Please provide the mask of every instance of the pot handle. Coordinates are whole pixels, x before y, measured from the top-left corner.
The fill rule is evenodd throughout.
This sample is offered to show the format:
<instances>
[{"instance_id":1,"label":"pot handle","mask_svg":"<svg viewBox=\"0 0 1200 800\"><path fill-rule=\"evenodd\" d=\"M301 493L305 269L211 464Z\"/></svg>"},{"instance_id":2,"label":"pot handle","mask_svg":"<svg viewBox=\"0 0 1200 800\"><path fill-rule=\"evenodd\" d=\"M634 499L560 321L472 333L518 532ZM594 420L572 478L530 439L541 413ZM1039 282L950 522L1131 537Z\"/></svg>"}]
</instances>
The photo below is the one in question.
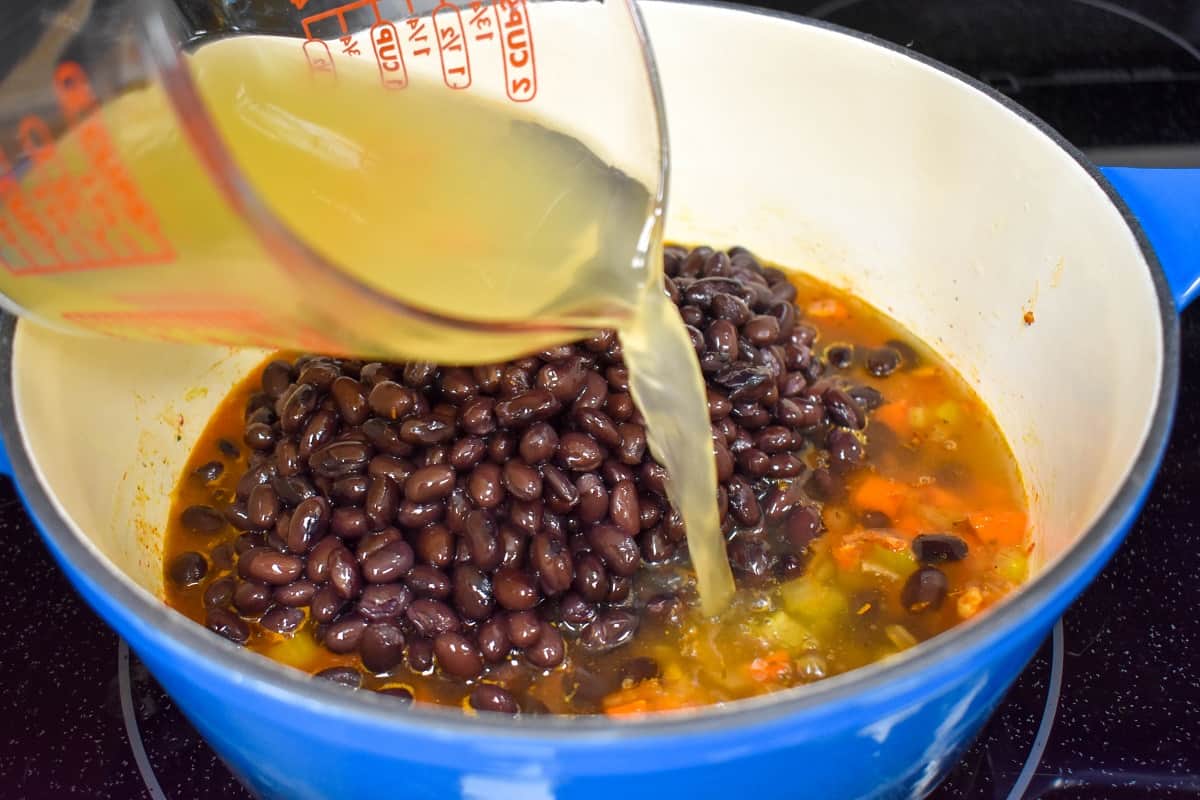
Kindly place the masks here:
<instances>
[{"instance_id":1,"label":"pot handle","mask_svg":"<svg viewBox=\"0 0 1200 800\"><path fill-rule=\"evenodd\" d=\"M1178 308L1182 311L1200 292L1200 169L1153 169L1118 167L1102 167L1102 171L1136 217L1156 253Z\"/></svg>"}]
</instances>

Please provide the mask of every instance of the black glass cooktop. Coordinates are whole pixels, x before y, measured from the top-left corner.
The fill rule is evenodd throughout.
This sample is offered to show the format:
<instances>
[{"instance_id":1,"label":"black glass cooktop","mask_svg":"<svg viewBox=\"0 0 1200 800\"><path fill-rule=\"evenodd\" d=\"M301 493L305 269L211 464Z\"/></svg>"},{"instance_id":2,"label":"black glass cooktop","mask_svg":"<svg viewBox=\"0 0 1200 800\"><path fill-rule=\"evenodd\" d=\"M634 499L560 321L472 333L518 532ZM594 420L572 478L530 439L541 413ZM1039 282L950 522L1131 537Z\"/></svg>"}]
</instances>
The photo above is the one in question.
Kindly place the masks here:
<instances>
[{"instance_id":1,"label":"black glass cooktop","mask_svg":"<svg viewBox=\"0 0 1200 800\"><path fill-rule=\"evenodd\" d=\"M1200 308L1183 315L1183 371L1177 423L1160 477L1141 519L1112 563L1070 611L1017 683L979 739L933 796L941 800L1004 800L1014 798L1145 800L1200 797L1200 482ZM757 4L807 14L868 32L941 59L991 84L1039 114L1100 163L1146 166L1200 166L1200 0L782 0ZM248 796L129 651L82 602L55 568L7 480L0 479L0 626L0 798L235 798Z\"/></svg>"}]
</instances>

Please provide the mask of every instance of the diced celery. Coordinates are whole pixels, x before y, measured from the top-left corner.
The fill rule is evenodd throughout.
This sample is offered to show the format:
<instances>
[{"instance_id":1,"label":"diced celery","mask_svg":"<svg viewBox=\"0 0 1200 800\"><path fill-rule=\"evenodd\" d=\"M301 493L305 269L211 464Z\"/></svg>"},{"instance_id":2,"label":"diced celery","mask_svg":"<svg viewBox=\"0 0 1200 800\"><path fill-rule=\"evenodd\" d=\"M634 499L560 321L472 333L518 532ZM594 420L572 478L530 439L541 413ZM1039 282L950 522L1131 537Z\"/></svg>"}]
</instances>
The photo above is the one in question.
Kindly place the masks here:
<instances>
[{"instance_id":1,"label":"diced celery","mask_svg":"<svg viewBox=\"0 0 1200 800\"><path fill-rule=\"evenodd\" d=\"M815 642L808 629L783 610L779 610L770 615L762 624L761 629L762 634L772 646L781 646L790 651L796 651L815 646Z\"/></svg>"},{"instance_id":2,"label":"diced celery","mask_svg":"<svg viewBox=\"0 0 1200 800\"><path fill-rule=\"evenodd\" d=\"M917 641L911 632L903 626L898 624L885 625L885 632L888 638L897 649L902 651L916 645Z\"/></svg>"},{"instance_id":3,"label":"diced celery","mask_svg":"<svg viewBox=\"0 0 1200 800\"><path fill-rule=\"evenodd\" d=\"M997 551L994 566L997 576L1004 580L1017 584L1025 581L1028 575L1028 561L1027 557L1022 549L1013 547L1005 547Z\"/></svg>"},{"instance_id":4,"label":"diced celery","mask_svg":"<svg viewBox=\"0 0 1200 800\"><path fill-rule=\"evenodd\" d=\"M848 603L844 594L835 588L812 580L807 577L801 577L785 584L780 588L784 604L788 612L814 625L823 626L846 614L848 610Z\"/></svg>"},{"instance_id":5,"label":"diced celery","mask_svg":"<svg viewBox=\"0 0 1200 800\"><path fill-rule=\"evenodd\" d=\"M876 544L872 544L863 557L862 564L863 570L884 576L894 580L900 580L905 579L915 571L918 565L914 556L909 549L901 550L895 550Z\"/></svg>"}]
</instances>

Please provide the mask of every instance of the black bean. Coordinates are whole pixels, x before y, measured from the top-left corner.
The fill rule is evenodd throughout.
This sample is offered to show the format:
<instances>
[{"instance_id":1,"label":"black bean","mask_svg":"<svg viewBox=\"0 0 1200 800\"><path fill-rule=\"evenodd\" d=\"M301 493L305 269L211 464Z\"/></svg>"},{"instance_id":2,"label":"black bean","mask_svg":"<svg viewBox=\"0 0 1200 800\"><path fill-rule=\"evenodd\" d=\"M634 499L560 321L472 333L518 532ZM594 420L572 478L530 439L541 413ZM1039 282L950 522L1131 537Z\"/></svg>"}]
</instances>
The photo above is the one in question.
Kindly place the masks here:
<instances>
[{"instance_id":1,"label":"black bean","mask_svg":"<svg viewBox=\"0 0 1200 800\"><path fill-rule=\"evenodd\" d=\"M492 582L487 575L472 565L461 565L455 568L453 576L453 594L454 604L461 615L468 619L479 621L490 617L495 606Z\"/></svg>"},{"instance_id":2,"label":"black bean","mask_svg":"<svg viewBox=\"0 0 1200 800\"><path fill-rule=\"evenodd\" d=\"M511 649L511 643L508 636L506 621L500 616L495 616L481 623L478 629L477 642L484 659L492 663L500 662L507 657Z\"/></svg>"},{"instance_id":3,"label":"black bean","mask_svg":"<svg viewBox=\"0 0 1200 800\"><path fill-rule=\"evenodd\" d=\"M367 669L376 674L387 672L401 663L404 653L405 637L399 627L389 622L377 622L369 625L363 630L358 644L358 648L363 665Z\"/></svg>"},{"instance_id":4,"label":"black bean","mask_svg":"<svg viewBox=\"0 0 1200 800\"><path fill-rule=\"evenodd\" d=\"M960 561L968 555L968 545L962 538L948 533L932 533L917 535L912 542L911 549L918 560L924 563L932 563L952 561Z\"/></svg>"},{"instance_id":5,"label":"black bean","mask_svg":"<svg viewBox=\"0 0 1200 800\"><path fill-rule=\"evenodd\" d=\"M199 584L204 578L208 568L207 562L201 554L193 551L189 551L181 554L172 560L168 570L168 575L173 583L181 587L187 587Z\"/></svg>"},{"instance_id":6,"label":"black bean","mask_svg":"<svg viewBox=\"0 0 1200 800\"><path fill-rule=\"evenodd\" d=\"M297 433L301 431L309 416L316 408L319 398L319 394L316 388L310 384L303 384L297 383L288 392L281 397L277 404L280 427L284 433Z\"/></svg>"},{"instance_id":7,"label":"black bean","mask_svg":"<svg viewBox=\"0 0 1200 800\"><path fill-rule=\"evenodd\" d=\"M207 505L193 505L186 508L180 515L180 521L185 528L191 532L205 534L213 534L225 526L225 518L214 508Z\"/></svg>"},{"instance_id":8,"label":"black bean","mask_svg":"<svg viewBox=\"0 0 1200 800\"><path fill-rule=\"evenodd\" d=\"M363 579L356 559L346 547L340 546L333 549L328 558L329 580L339 596L346 600L355 599L362 591Z\"/></svg>"},{"instance_id":9,"label":"black bean","mask_svg":"<svg viewBox=\"0 0 1200 800\"><path fill-rule=\"evenodd\" d=\"M238 563L238 573L244 578L275 586L287 585L299 577L304 568L304 563L298 556L283 553L267 548L258 548L242 556Z\"/></svg>"},{"instance_id":10,"label":"black bean","mask_svg":"<svg viewBox=\"0 0 1200 800\"><path fill-rule=\"evenodd\" d=\"M227 576L216 579L207 585L203 594L203 603L205 608L221 608L226 607L232 602L236 585L232 577Z\"/></svg>"},{"instance_id":11,"label":"black bean","mask_svg":"<svg viewBox=\"0 0 1200 800\"><path fill-rule=\"evenodd\" d=\"M843 428L836 428L831 430L826 439L826 447L830 454L830 469L838 473L846 473L852 471L862 464L865 456L863 445L854 433Z\"/></svg>"},{"instance_id":12,"label":"black bean","mask_svg":"<svg viewBox=\"0 0 1200 800\"><path fill-rule=\"evenodd\" d=\"M446 507L445 502L436 502L423 504L406 501L400 505L396 515L396 521L399 526L409 529L417 529L441 521L445 515Z\"/></svg>"},{"instance_id":13,"label":"black bean","mask_svg":"<svg viewBox=\"0 0 1200 800\"><path fill-rule=\"evenodd\" d=\"M372 455L371 449L366 443L355 441L335 441L312 453L308 460L310 469L317 475L331 479L336 479L364 471Z\"/></svg>"},{"instance_id":14,"label":"black bean","mask_svg":"<svg viewBox=\"0 0 1200 800\"><path fill-rule=\"evenodd\" d=\"M272 594L273 601L282 606L291 607L300 607L308 605L316 591L316 585L309 581L301 579L288 584L275 588Z\"/></svg>"},{"instance_id":15,"label":"black bean","mask_svg":"<svg viewBox=\"0 0 1200 800\"><path fill-rule=\"evenodd\" d=\"M912 614L940 608L948 592L948 580L945 574L935 567L923 566L911 575L905 583L901 592L901 602Z\"/></svg>"},{"instance_id":16,"label":"black bean","mask_svg":"<svg viewBox=\"0 0 1200 800\"><path fill-rule=\"evenodd\" d=\"M261 374L261 386L264 393L271 398L278 398L291 386L291 365L285 360L274 360L265 367Z\"/></svg>"},{"instance_id":17,"label":"black bean","mask_svg":"<svg viewBox=\"0 0 1200 800\"><path fill-rule=\"evenodd\" d=\"M374 417L367 420L361 427L362 434L371 445L383 453L394 456L407 456L412 454L415 447L402 439L396 426L380 418Z\"/></svg>"},{"instance_id":18,"label":"black bean","mask_svg":"<svg viewBox=\"0 0 1200 800\"><path fill-rule=\"evenodd\" d=\"M327 649L336 654L345 654L353 652L358 648L368 624L366 620L360 617L351 615L342 618L330 624L324 631L322 642Z\"/></svg>"},{"instance_id":19,"label":"black bean","mask_svg":"<svg viewBox=\"0 0 1200 800\"><path fill-rule=\"evenodd\" d=\"M749 527L755 526L762 520L762 510L752 487L742 476L736 476L730 480L727 487L728 491L729 508L739 525Z\"/></svg>"},{"instance_id":20,"label":"black bean","mask_svg":"<svg viewBox=\"0 0 1200 800\"><path fill-rule=\"evenodd\" d=\"M536 469L519 460L511 460L503 466L503 479L508 493L520 500L527 501L534 501L542 495L542 477Z\"/></svg>"},{"instance_id":21,"label":"black bean","mask_svg":"<svg viewBox=\"0 0 1200 800\"><path fill-rule=\"evenodd\" d=\"M467 679L476 677L483 668L483 659L478 647L465 636L455 632L446 632L437 636L434 641L434 652L438 663L445 672L456 677Z\"/></svg>"},{"instance_id":22,"label":"black bean","mask_svg":"<svg viewBox=\"0 0 1200 800\"><path fill-rule=\"evenodd\" d=\"M640 553L634 537L611 525L593 525L587 534L588 542L596 553L603 559L608 570L619 576L628 577L635 574L640 563Z\"/></svg>"},{"instance_id":23,"label":"black bean","mask_svg":"<svg viewBox=\"0 0 1200 800\"><path fill-rule=\"evenodd\" d=\"M864 385L852 387L848 390L848 394L864 409L869 412L879 408L884 402L884 396L878 390L869 386Z\"/></svg>"},{"instance_id":24,"label":"black bean","mask_svg":"<svg viewBox=\"0 0 1200 800\"><path fill-rule=\"evenodd\" d=\"M609 493L602 480L592 472L579 477L576 483L576 488L580 499L579 516L582 521L587 523L598 522L607 516L610 504Z\"/></svg>"},{"instance_id":25,"label":"black bean","mask_svg":"<svg viewBox=\"0 0 1200 800\"><path fill-rule=\"evenodd\" d=\"M583 387L587 373L587 369L582 359L576 357L566 359L560 363L546 364L539 371L537 375L537 385L548 392L559 402L566 403L575 399Z\"/></svg>"},{"instance_id":26,"label":"black bean","mask_svg":"<svg viewBox=\"0 0 1200 800\"><path fill-rule=\"evenodd\" d=\"M501 468L495 464L490 462L477 465L468 478L467 489L472 501L480 508L489 509L498 506L505 498Z\"/></svg>"},{"instance_id":27,"label":"black bean","mask_svg":"<svg viewBox=\"0 0 1200 800\"><path fill-rule=\"evenodd\" d=\"M632 479L618 481L613 488L610 497L609 516L615 526L624 533L631 536L636 535L641 528L639 499L636 487Z\"/></svg>"},{"instance_id":28,"label":"black bean","mask_svg":"<svg viewBox=\"0 0 1200 800\"><path fill-rule=\"evenodd\" d=\"M739 356L739 345L736 325L728 319L722 318L714 321L709 325L705 333L706 352L713 354L722 362L729 363L737 361Z\"/></svg>"},{"instance_id":29,"label":"black bean","mask_svg":"<svg viewBox=\"0 0 1200 800\"><path fill-rule=\"evenodd\" d=\"M498 424L504 428L523 428L534 422L547 420L562 406L550 391L540 388L535 388L518 395L508 400L503 400L495 404L494 413Z\"/></svg>"},{"instance_id":30,"label":"black bean","mask_svg":"<svg viewBox=\"0 0 1200 800\"><path fill-rule=\"evenodd\" d=\"M772 377L769 370L760 366L752 366L740 362L721 369L713 377L713 381L725 390L731 402L735 405L754 401L762 397L772 383Z\"/></svg>"},{"instance_id":31,"label":"black bean","mask_svg":"<svg viewBox=\"0 0 1200 800\"><path fill-rule=\"evenodd\" d=\"M270 609L261 617L260 624L267 629L282 634L290 634L296 631L304 621L305 617L304 611L300 608L277 605Z\"/></svg>"},{"instance_id":32,"label":"black bean","mask_svg":"<svg viewBox=\"0 0 1200 800\"><path fill-rule=\"evenodd\" d=\"M362 675L356 668L344 666L333 666L315 673L314 677L329 681L335 684L352 689L360 689L362 684Z\"/></svg>"},{"instance_id":33,"label":"black bean","mask_svg":"<svg viewBox=\"0 0 1200 800\"><path fill-rule=\"evenodd\" d=\"M886 346L869 351L865 360L867 370L876 377L887 377L901 366L901 355L896 349Z\"/></svg>"},{"instance_id":34,"label":"black bean","mask_svg":"<svg viewBox=\"0 0 1200 800\"><path fill-rule=\"evenodd\" d=\"M582 629L578 642L586 651L597 653L610 651L629 642L636 632L638 625L638 617L631 612L621 609L610 609L601 613L598 618Z\"/></svg>"},{"instance_id":35,"label":"black bean","mask_svg":"<svg viewBox=\"0 0 1200 800\"><path fill-rule=\"evenodd\" d=\"M528 547L528 534L512 525L505 524L500 527L499 540L502 553L500 565L511 567L519 566L524 564Z\"/></svg>"},{"instance_id":36,"label":"black bean","mask_svg":"<svg viewBox=\"0 0 1200 800\"><path fill-rule=\"evenodd\" d=\"M467 515L463 536L472 562L481 569L490 571L498 566L503 556L502 550L496 534L496 524L487 512L476 510Z\"/></svg>"},{"instance_id":37,"label":"black bean","mask_svg":"<svg viewBox=\"0 0 1200 800\"><path fill-rule=\"evenodd\" d=\"M451 590L451 583L449 577L440 569L428 565L418 564L412 567L405 576L405 582L417 596L442 600L450 596Z\"/></svg>"},{"instance_id":38,"label":"black bean","mask_svg":"<svg viewBox=\"0 0 1200 800\"><path fill-rule=\"evenodd\" d=\"M843 427L861 430L865 425L866 418L864 412L855 400L841 388L833 387L823 392L822 399L829 419L835 424Z\"/></svg>"},{"instance_id":39,"label":"black bean","mask_svg":"<svg viewBox=\"0 0 1200 800\"><path fill-rule=\"evenodd\" d=\"M669 538L662 527L652 527L641 536L639 546L643 560L652 563L660 563L674 557L676 550L676 545Z\"/></svg>"},{"instance_id":40,"label":"black bean","mask_svg":"<svg viewBox=\"0 0 1200 800\"><path fill-rule=\"evenodd\" d=\"M310 603L310 611L315 622L325 624L333 621L346 603L338 594L332 585L326 584L316 590Z\"/></svg>"},{"instance_id":41,"label":"black bean","mask_svg":"<svg viewBox=\"0 0 1200 800\"><path fill-rule=\"evenodd\" d=\"M494 399L490 397L477 397L462 406L459 417L459 424L466 433L478 436L485 436L496 430L496 422L493 411L495 403Z\"/></svg>"},{"instance_id":42,"label":"black bean","mask_svg":"<svg viewBox=\"0 0 1200 800\"><path fill-rule=\"evenodd\" d=\"M804 471L805 465L797 458L787 453L778 453L768 458L766 474L770 478L775 479L795 477Z\"/></svg>"},{"instance_id":43,"label":"black bean","mask_svg":"<svg viewBox=\"0 0 1200 800\"><path fill-rule=\"evenodd\" d=\"M517 702L510 693L499 687L487 684L480 684L474 688L469 696L468 701L471 707L479 711L495 712L505 714L516 714L520 711Z\"/></svg>"},{"instance_id":44,"label":"black bean","mask_svg":"<svg viewBox=\"0 0 1200 800\"><path fill-rule=\"evenodd\" d=\"M237 644L243 644L249 639L249 628L245 622L229 611L223 608L215 607L207 609L205 624L212 631Z\"/></svg>"},{"instance_id":45,"label":"black bean","mask_svg":"<svg viewBox=\"0 0 1200 800\"><path fill-rule=\"evenodd\" d=\"M559 603L559 613L562 620L576 626L585 625L593 620L598 612L595 605L587 601L576 592L569 592L562 597Z\"/></svg>"},{"instance_id":46,"label":"black bean","mask_svg":"<svg viewBox=\"0 0 1200 800\"><path fill-rule=\"evenodd\" d=\"M471 469L482 461L486 454L487 449L485 440L476 436L467 436L456 441L451 447L447 456L447 461L456 471L466 471Z\"/></svg>"},{"instance_id":47,"label":"black bean","mask_svg":"<svg viewBox=\"0 0 1200 800\"><path fill-rule=\"evenodd\" d=\"M808 492L814 499L831 502L840 498L845 490L845 486L841 478L834 475L827 468L818 468L813 470L805 486Z\"/></svg>"},{"instance_id":48,"label":"black bean","mask_svg":"<svg viewBox=\"0 0 1200 800\"><path fill-rule=\"evenodd\" d=\"M820 512L815 506L805 505L794 510L787 519L786 534L788 541L795 551L800 551L807 547L810 542L820 534L823 528L823 523Z\"/></svg>"},{"instance_id":49,"label":"black bean","mask_svg":"<svg viewBox=\"0 0 1200 800\"><path fill-rule=\"evenodd\" d=\"M261 484L254 487L250 492L247 501L247 514L252 525L259 529L265 529L273 526L280 509L279 498L275 490L268 484Z\"/></svg>"},{"instance_id":50,"label":"black bean","mask_svg":"<svg viewBox=\"0 0 1200 800\"><path fill-rule=\"evenodd\" d=\"M322 496L312 496L302 501L292 512L287 528L287 549L293 553L306 553L318 539L322 537L329 526L330 516L328 503Z\"/></svg>"},{"instance_id":51,"label":"black bean","mask_svg":"<svg viewBox=\"0 0 1200 800\"><path fill-rule=\"evenodd\" d=\"M536 640L530 645L525 648L525 654L527 659L536 666L545 669L553 668L562 662L565 655L565 645L562 635L551 624L543 624Z\"/></svg>"},{"instance_id":52,"label":"black bean","mask_svg":"<svg viewBox=\"0 0 1200 800\"><path fill-rule=\"evenodd\" d=\"M454 553L454 536L446 526L441 524L433 524L419 530L414 539L414 548L417 555L421 560L436 567L443 568L451 564Z\"/></svg>"},{"instance_id":53,"label":"black bean","mask_svg":"<svg viewBox=\"0 0 1200 800\"><path fill-rule=\"evenodd\" d=\"M647 446L647 440L644 426L632 423L622 423L618 428L621 438L618 450L618 456L622 463L633 466L641 465Z\"/></svg>"},{"instance_id":54,"label":"black bean","mask_svg":"<svg viewBox=\"0 0 1200 800\"><path fill-rule=\"evenodd\" d=\"M261 614L270 607L272 598L270 589L261 583L253 581L243 581L236 586L233 597L233 605L242 616L253 617Z\"/></svg>"},{"instance_id":55,"label":"black bean","mask_svg":"<svg viewBox=\"0 0 1200 800\"><path fill-rule=\"evenodd\" d=\"M405 584L394 583L390 584L375 584L367 586L363 591L356 605L356 611L359 615L372 622L399 618L413 601L413 593Z\"/></svg>"},{"instance_id":56,"label":"black bean","mask_svg":"<svg viewBox=\"0 0 1200 800\"><path fill-rule=\"evenodd\" d=\"M224 465L218 461L209 461L196 468L193 473L198 479L207 484L216 481L222 474L224 470Z\"/></svg>"},{"instance_id":57,"label":"black bean","mask_svg":"<svg viewBox=\"0 0 1200 800\"><path fill-rule=\"evenodd\" d=\"M336 536L350 540L358 539L370 532L372 524L364 511L359 508L341 506L334 509L330 517L329 528Z\"/></svg>"},{"instance_id":58,"label":"black bean","mask_svg":"<svg viewBox=\"0 0 1200 800\"><path fill-rule=\"evenodd\" d=\"M371 522L373 527L378 530L386 527L394 522L400 503L400 489L392 479L384 475L380 475L370 478L364 504L364 512Z\"/></svg>"},{"instance_id":59,"label":"black bean","mask_svg":"<svg viewBox=\"0 0 1200 800\"><path fill-rule=\"evenodd\" d=\"M457 631L462 627L458 617L447 604L438 600L426 598L420 598L413 601L404 612L404 617L416 630L421 636L432 637L446 632Z\"/></svg>"},{"instance_id":60,"label":"black bean","mask_svg":"<svg viewBox=\"0 0 1200 800\"><path fill-rule=\"evenodd\" d=\"M417 503L427 503L444 498L453 490L457 472L447 464L438 465L423 467L414 471L404 484L404 493L407 500Z\"/></svg>"},{"instance_id":61,"label":"black bean","mask_svg":"<svg viewBox=\"0 0 1200 800\"><path fill-rule=\"evenodd\" d=\"M562 593L570 587L573 579L573 566L570 554L561 541L545 532L540 532L533 537L530 554L531 563L537 571L542 588L547 594L554 595Z\"/></svg>"},{"instance_id":62,"label":"black bean","mask_svg":"<svg viewBox=\"0 0 1200 800\"><path fill-rule=\"evenodd\" d=\"M532 611L521 611L508 614L506 620L508 636L513 644L518 647L523 648L530 646L538 639L543 624Z\"/></svg>"},{"instance_id":63,"label":"black bean","mask_svg":"<svg viewBox=\"0 0 1200 800\"><path fill-rule=\"evenodd\" d=\"M752 585L760 585L764 583L771 577L773 570L773 563L767 548L761 541L749 538L739 537L728 545L728 555L731 567L740 578Z\"/></svg>"},{"instance_id":64,"label":"black bean","mask_svg":"<svg viewBox=\"0 0 1200 800\"><path fill-rule=\"evenodd\" d=\"M414 566L414 556L412 548L407 542L400 540L386 545L366 558L362 563L362 576L368 583L377 584L388 583L399 580Z\"/></svg>"},{"instance_id":65,"label":"black bean","mask_svg":"<svg viewBox=\"0 0 1200 800\"><path fill-rule=\"evenodd\" d=\"M758 315L746 322L742 329L742 334L755 345L760 347L771 344L779 340L781 332L779 319L770 315Z\"/></svg>"},{"instance_id":66,"label":"black bean","mask_svg":"<svg viewBox=\"0 0 1200 800\"><path fill-rule=\"evenodd\" d=\"M502 607L508 610L519 611L531 609L539 602L540 598L534 578L524 571L509 567L500 567L493 576L492 585L495 598Z\"/></svg>"},{"instance_id":67,"label":"black bean","mask_svg":"<svg viewBox=\"0 0 1200 800\"><path fill-rule=\"evenodd\" d=\"M474 397L478 392L478 385L470 369L459 368L448 368L441 374L440 386L443 397L456 404L460 404Z\"/></svg>"},{"instance_id":68,"label":"black bean","mask_svg":"<svg viewBox=\"0 0 1200 800\"><path fill-rule=\"evenodd\" d=\"M240 457L241 453L239 447L227 438L222 437L217 440L217 447L220 452L228 458L236 460Z\"/></svg>"},{"instance_id":69,"label":"black bean","mask_svg":"<svg viewBox=\"0 0 1200 800\"><path fill-rule=\"evenodd\" d=\"M592 437L584 433L576 432L570 432L561 436L557 453L558 463L567 470L577 472L589 472L600 467L605 457L604 451Z\"/></svg>"},{"instance_id":70,"label":"black bean","mask_svg":"<svg viewBox=\"0 0 1200 800\"><path fill-rule=\"evenodd\" d=\"M398 486L402 486L415 469L414 465L408 459L392 454L380 454L373 457L368 464L367 473L369 477L387 476Z\"/></svg>"},{"instance_id":71,"label":"black bean","mask_svg":"<svg viewBox=\"0 0 1200 800\"><path fill-rule=\"evenodd\" d=\"M399 436L405 442L412 445L429 446L446 443L452 440L455 435L455 426L451 423L433 416L409 417L400 425Z\"/></svg>"}]
</instances>

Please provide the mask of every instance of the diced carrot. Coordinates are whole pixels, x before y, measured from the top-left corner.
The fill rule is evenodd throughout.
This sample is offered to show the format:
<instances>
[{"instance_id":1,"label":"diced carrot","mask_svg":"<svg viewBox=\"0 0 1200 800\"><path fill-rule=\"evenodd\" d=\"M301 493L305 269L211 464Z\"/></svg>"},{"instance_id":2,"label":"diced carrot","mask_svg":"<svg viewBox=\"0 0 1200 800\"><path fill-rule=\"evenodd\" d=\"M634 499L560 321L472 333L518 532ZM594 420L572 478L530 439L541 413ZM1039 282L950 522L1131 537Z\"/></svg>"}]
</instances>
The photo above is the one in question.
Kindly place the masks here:
<instances>
[{"instance_id":1,"label":"diced carrot","mask_svg":"<svg viewBox=\"0 0 1200 800\"><path fill-rule=\"evenodd\" d=\"M898 517L907 495L910 490L905 485L895 481L875 475L868 475L853 492L853 500L860 509L879 511L894 519Z\"/></svg>"},{"instance_id":2,"label":"diced carrot","mask_svg":"<svg viewBox=\"0 0 1200 800\"><path fill-rule=\"evenodd\" d=\"M650 710L648 702L643 699L638 699L627 702L610 706L606 706L605 711L606 715L615 717L637 715L646 713Z\"/></svg>"},{"instance_id":3,"label":"diced carrot","mask_svg":"<svg viewBox=\"0 0 1200 800\"><path fill-rule=\"evenodd\" d=\"M911 434L911 425L909 419L909 405L907 401L901 399L884 404L875 410L872 415L873 419L883 423L902 439L907 439Z\"/></svg>"},{"instance_id":4,"label":"diced carrot","mask_svg":"<svg viewBox=\"0 0 1200 800\"><path fill-rule=\"evenodd\" d=\"M893 522L893 527L898 530L911 535L915 536L925 531L930 526L920 517L911 513L905 513Z\"/></svg>"},{"instance_id":5,"label":"diced carrot","mask_svg":"<svg viewBox=\"0 0 1200 800\"><path fill-rule=\"evenodd\" d=\"M923 487L922 492L924 501L945 511L952 512L960 512L964 506L962 499L957 494L935 485Z\"/></svg>"},{"instance_id":6,"label":"diced carrot","mask_svg":"<svg viewBox=\"0 0 1200 800\"><path fill-rule=\"evenodd\" d=\"M756 658L751 662L748 669L752 679L759 683L768 683L784 681L791 673L792 667L790 656L786 651L780 650L771 653L765 656Z\"/></svg>"},{"instance_id":7,"label":"diced carrot","mask_svg":"<svg viewBox=\"0 0 1200 800\"><path fill-rule=\"evenodd\" d=\"M1023 544L1028 526L1026 515L1022 511L1004 509L996 511L968 513L968 522L977 535L985 542L1016 546Z\"/></svg>"},{"instance_id":8,"label":"diced carrot","mask_svg":"<svg viewBox=\"0 0 1200 800\"><path fill-rule=\"evenodd\" d=\"M850 316L845 304L834 298L824 298L809 303L806 309L806 313L813 318L836 320L845 320Z\"/></svg>"},{"instance_id":9,"label":"diced carrot","mask_svg":"<svg viewBox=\"0 0 1200 800\"><path fill-rule=\"evenodd\" d=\"M832 555L835 562L841 571L853 571L858 569L861 563L863 544L862 542L847 542L835 546L832 550Z\"/></svg>"}]
</instances>

